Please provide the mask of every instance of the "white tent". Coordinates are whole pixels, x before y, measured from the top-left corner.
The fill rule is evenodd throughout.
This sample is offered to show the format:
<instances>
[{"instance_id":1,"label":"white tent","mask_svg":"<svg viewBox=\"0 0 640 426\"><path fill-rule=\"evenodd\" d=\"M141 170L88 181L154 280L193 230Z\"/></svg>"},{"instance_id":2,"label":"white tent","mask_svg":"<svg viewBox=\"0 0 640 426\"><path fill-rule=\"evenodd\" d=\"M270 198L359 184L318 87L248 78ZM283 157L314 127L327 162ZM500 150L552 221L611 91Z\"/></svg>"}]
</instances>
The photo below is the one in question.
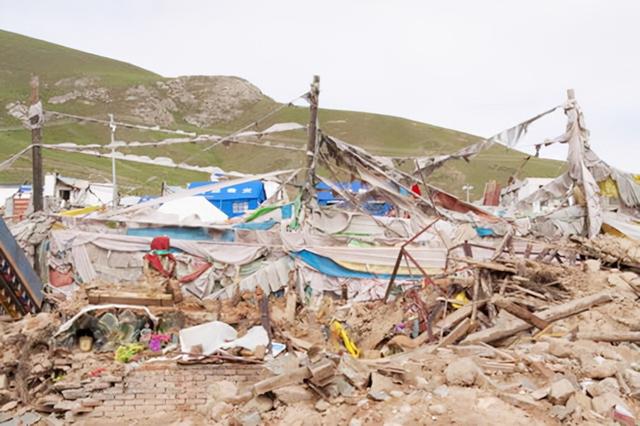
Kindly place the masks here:
<instances>
[{"instance_id":1,"label":"white tent","mask_svg":"<svg viewBox=\"0 0 640 426\"><path fill-rule=\"evenodd\" d=\"M160 213L176 215L179 221L183 222L188 219L195 218L204 223L223 223L229 218L226 214L213 205L203 196L190 196L169 201L164 203L158 210Z\"/></svg>"}]
</instances>

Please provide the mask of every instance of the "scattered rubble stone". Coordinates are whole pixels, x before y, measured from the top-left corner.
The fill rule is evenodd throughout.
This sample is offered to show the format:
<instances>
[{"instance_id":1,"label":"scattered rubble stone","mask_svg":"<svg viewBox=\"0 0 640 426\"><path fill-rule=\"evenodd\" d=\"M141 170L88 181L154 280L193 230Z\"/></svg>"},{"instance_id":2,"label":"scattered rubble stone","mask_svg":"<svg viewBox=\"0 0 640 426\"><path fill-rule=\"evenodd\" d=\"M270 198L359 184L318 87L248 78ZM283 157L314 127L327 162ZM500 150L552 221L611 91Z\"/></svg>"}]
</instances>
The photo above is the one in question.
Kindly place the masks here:
<instances>
[{"instance_id":1,"label":"scattered rubble stone","mask_svg":"<svg viewBox=\"0 0 640 426\"><path fill-rule=\"evenodd\" d=\"M314 399L314 394L309 390L305 387L298 385L291 385L274 390L277 399L286 404L294 404L303 401L309 401Z\"/></svg>"},{"instance_id":2,"label":"scattered rubble stone","mask_svg":"<svg viewBox=\"0 0 640 426\"><path fill-rule=\"evenodd\" d=\"M376 391L370 390L367 395L371 399L375 401L385 401L390 398L389 394L387 392L383 391Z\"/></svg>"},{"instance_id":3,"label":"scattered rubble stone","mask_svg":"<svg viewBox=\"0 0 640 426\"><path fill-rule=\"evenodd\" d=\"M258 426L263 423L259 411L251 411L251 412L239 414L236 418L238 422L239 422L241 426Z\"/></svg>"},{"instance_id":4,"label":"scattered rubble stone","mask_svg":"<svg viewBox=\"0 0 640 426\"><path fill-rule=\"evenodd\" d=\"M442 404L433 404L429 406L429 413L433 414L434 415L443 415L447 413L447 407Z\"/></svg>"},{"instance_id":5,"label":"scattered rubble stone","mask_svg":"<svg viewBox=\"0 0 640 426\"><path fill-rule=\"evenodd\" d=\"M574 393L575 389L572 383L568 379L564 378L551 384L549 395L549 399L553 404L560 405L564 405L567 401Z\"/></svg>"},{"instance_id":6,"label":"scattered rubble stone","mask_svg":"<svg viewBox=\"0 0 640 426\"><path fill-rule=\"evenodd\" d=\"M327 411L330 407L331 406L326 400L322 399L320 399L315 405L315 409L319 412L323 412Z\"/></svg>"},{"instance_id":7,"label":"scattered rubble stone","mask_svg":"<svg viewBox=\"0 0 640 426\"><path fill-rule=\"evenodd\" d=\"M607 392L596 397L592 399L592 406L594 411L603 416L608 416L612 410L615 405L619 404L625 407L624 401L616 394L611 392Z\"/></svg>"},{"instance_id":8,"label":"scattered rubble stone","mask_svg":"<svg viewBox=\"0 0 640 426\"><path fill-rule=\"evenodd\" d=\"M478 367L471 358L463 358L456 360L445 369L446 380L449 385L472 386L476 381L478 374Z\"/></svg>"}]
</instances>

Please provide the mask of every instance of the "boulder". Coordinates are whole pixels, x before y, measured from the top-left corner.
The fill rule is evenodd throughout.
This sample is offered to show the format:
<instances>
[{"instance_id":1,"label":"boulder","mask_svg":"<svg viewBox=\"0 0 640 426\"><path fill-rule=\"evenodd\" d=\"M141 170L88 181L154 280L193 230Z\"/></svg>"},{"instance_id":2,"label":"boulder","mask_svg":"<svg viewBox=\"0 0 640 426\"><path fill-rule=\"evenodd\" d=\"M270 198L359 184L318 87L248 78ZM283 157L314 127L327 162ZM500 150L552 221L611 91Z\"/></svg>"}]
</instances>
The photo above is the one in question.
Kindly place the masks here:
<instances>
[{"instance_id":1,"label":"boulder","mask_svg":"<svg viewBox=\"0 0 640 426\"><path fill-rule=\"evenodd\" d=\"M564 378L551 384L549 393L548 398L550 402L556 405L564 405L568 400L574 393L575 389L571 382L568 379Z\"/></svg>"},{"instance_id":2,"label":"boulder","mask_svg":"<svg viewBox=\"0 0 640 426\"><path fill-rule=\"evenodd\" d=\"M624 377L627 383L633 391L637 391L640 390L640 373L632 369L626 369L624 372Z\"/></svg>"},{"instance_id":3,"label":"boulder","mask_svg":"<svg viewBox=\"0 0 640 426\"><path fill-rule=\"evenodd\" d=\"M328 409L329 409L331 405L325 400L324 399L320 399L315 405L315 409L319 412L324 412Z\"/></svg>"},{"instance_id":4,"label":"boulder","mask_svg":"<svg viewBox=\"0 0 640 426\"><path fill-rule=\"evenodd\" d=\"M277 399L283 403L288 405L297 403L301 401L309 401L314 399L314 394L309 390L305 387L300 385L292 385L280 388L273 391Z\"/></svg>"},{"instance_id":5,"label":"boulder","mask_svg":"<svg viewBox=\"0 0 640 426\"><path fill-rule=\"evenodd\" d=\"M616 362L599 357L591 358L590 357L581 359L581 370L584 376L593 379L603 379L614 376L617 371L617 367Z\"/></svg>"},{"instance_id":6,"label":"boulder","mask_svg":"<svg viewBox=\"0 0 640 426\"><path fill-rule=\"evenodd\" d=\"M613 377L609 377L593 384L587 388L587 391L591 397L595 397L609 392L618 395L620 394L620 386L617 380Z\"/></svg>"},{"instance_id":7,"label":"boulder","mask_svg":"<svg viewBox=\"0 0 640 426\"><path fill-rule=\"evenodd\" d=\"M235 420L242 426L258 426L262 424L262 420L259 412L255 411L250 411L252 412L241 413L235 416Z\"/></svg>"},{"instance_id":8,"label":"boulder","mask_svg":"<svg viewBox=\"0 0 640 426\"><path fill-rule=\"evenodd\" d=\"M601 261L598 259L587 259L589 260L585 260L583 265L584 267L584 271L586 272L593 273L598 272L601 268Z\"/></svg>"},{"instance_id":9,"label":"boulder","mask_svg":"<svg viewBox=\"0 0 640 426\"><path fill-rule=\"evenodd\" d=\"M253 398L249 401L243 406L242 411L248 412L251 411L257 411L261 413L267 412L273 409L273 400L265 395L260 395Z\"/></svg>"},{"instance_id":10,"label":"boulder","mask_svg":"<svg viewBox=\"0 0 640 426\"><path fill-rule=\"evenodd\" d=\"M472 386L476 381L479 371L478 367L471 358L461 358L451 363L445 370L445 375L448 385L468 386Z\"/></svg>"}]
</instances>

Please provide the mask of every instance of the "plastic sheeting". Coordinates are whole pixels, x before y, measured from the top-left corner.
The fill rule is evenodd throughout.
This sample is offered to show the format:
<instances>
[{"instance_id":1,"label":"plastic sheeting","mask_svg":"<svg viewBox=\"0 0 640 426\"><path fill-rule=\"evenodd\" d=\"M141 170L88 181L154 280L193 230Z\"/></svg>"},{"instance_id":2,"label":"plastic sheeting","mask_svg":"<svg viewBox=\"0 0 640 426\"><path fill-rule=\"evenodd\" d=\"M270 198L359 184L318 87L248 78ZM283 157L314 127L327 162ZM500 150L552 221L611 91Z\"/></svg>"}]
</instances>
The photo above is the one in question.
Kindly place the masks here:
<instances>
[{"instance_id":1,"label":"plastic sheeting","mask_svg":"<svg viewBox=\"0 0 640 426\"><path fill-rule=\"evenodd\" d=\"M222 349L227 349L237 347L241 347L254 352L257 346L268 346L269 340L266 330L261 326L253 327L241 338L237 338L237 331L229 325L223 322L218 321L214 321L183 329L179 333L181 351L186 354L195 353L195 347L203 350L196 355L210 355Z\"/></svg>"},{"instance_id":2,"label":"plastic sheeting","mask_svg":"<svg viewBox=\"0 0 640 426\"><path fill-rule=\"evenodd\" d=\"M310 251L302 250L302 251L291 254L309 266L325 275L332 277L351 278L367 278L390 279L391 274L376 274L350 270L340 265L331 259L318 255ZM423 280L421 273L413 276L409 275L397 275L397 278L401 280Z\"/></svg>"},{"instance_id":3,"label":"plastic sheeting","mask_svg":"<svg viewBox=\"0 0 640 426\"><path fill-rule=\"evenodd\" d=\"M54 241L58 250L65 250L77 246L91 244L104 249L119 252L145 252L149 250L152 237L140 237L117 234L108 234L69 230L56 230L51 232L51 237ZM258 258L267 252L268 248L255 245L246 245L230 243L218 243L172 239L171 248L176 248L192 255L208 260L212 260L229 264L240 265L248 263Z\"/></svg>"}]
</instances>

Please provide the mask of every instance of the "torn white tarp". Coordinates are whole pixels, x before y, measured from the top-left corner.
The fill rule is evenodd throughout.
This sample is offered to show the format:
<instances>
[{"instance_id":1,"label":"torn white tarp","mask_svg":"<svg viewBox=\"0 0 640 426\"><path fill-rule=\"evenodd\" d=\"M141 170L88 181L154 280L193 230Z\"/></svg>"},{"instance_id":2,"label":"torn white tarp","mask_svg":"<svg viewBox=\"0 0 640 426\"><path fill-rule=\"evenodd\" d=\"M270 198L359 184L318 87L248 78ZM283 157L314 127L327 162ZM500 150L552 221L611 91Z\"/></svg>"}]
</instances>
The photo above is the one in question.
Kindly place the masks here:
<instances>
[{"instance_id":1,"label":"torn white tarp","mask_svg":"<svg viewBox=\"0 0 640 426\"><path fill-rule=\"evenodd\" d=\"M445 163L450 160L462 159L468 160L482 151L490 147L495 143L499 143L511 147L515 146L526 133L528 128L532 123L556 110L561 106L556 106L501 132L487 139L484 139L476 143L463 148L458 151L451 154L442 155L427 157L422 157L415 159L416 165L416 169L414 173L420 173L424 176L428 176Z\"/></svg>"},{"instance_id":2,"label":"torn white tarp","mask_svg":"<svg viewBox=\"0 0 640 426\"><path fill-rule=\"evenodd\" d=\"M277 123L264 130L260 131L247 131L240 133L236 134L235 137L257 136L261 136L267 134L292 131L304 129L307 127L299 123L291 122L285 123Z\"/></svg>"},{"instance_id":3,"label":"torn white tarp","mask_svg":"<svg viewBox=\"0 0 640 426\"><path fill-rule=\"evenodd\" d=\"M222 349L228 349L236 347L241 347L254 352L257 346L268 346L269 340L266 330L261 326L257 326L250 329L245 336L238 338L236 330L228 324L218 321L214 321L183 329L179 333L181 352L185 354L198 355L210 355Z\"/></svg>"},{"instance_id":4,"label":"torn white tarp","mask_svg":"<svg viewBox=\"0 0 640 426\"><path fill-rule=\"evenodd\" d=\"M546 143L568 143L568 159L569 171L527 198L524 202L539 201L563 193L567 194L574 184L582 189L586 203L586 219L587 235L591 238L600 232L603 220L603 214L599 196L600 191L591 169L599 162L592 159L588 143L589 132L586 128L583 115L575 99L571 96L564 107L568 121L565 133ZM591 168L587 162L587 158L590 158Z\"/></svg>"},{"instance_id":5,"label":"torn white tarp","mask_svg":"<svg viewBox=\"0 0 640 426\"><path fill-rule=\"evenodd\" d=\"M608 212L604 214L604 223L618 231L633 240L640 241L640 220L631 216L622 213Z\"/></svg>"},{"instance_id":6,"label":"torn white tarp","mask_svg":"<svg viewBox=\"0 0 640 426\"><path fill-rule=\"evenodd\" d=\"M150 250L151 237L133 236L118 234L97 233L71 230L53 230L50 238L55 241L56 247L62 251L78 245L92 244L105 250L125 252L145 252ZM171 246L203 259L217 261L223 263L241 265L251 262L266 253L268 249L263 246L228 243L218 243L203 241L171 239Z\"/></svg>"}]
</instances>

